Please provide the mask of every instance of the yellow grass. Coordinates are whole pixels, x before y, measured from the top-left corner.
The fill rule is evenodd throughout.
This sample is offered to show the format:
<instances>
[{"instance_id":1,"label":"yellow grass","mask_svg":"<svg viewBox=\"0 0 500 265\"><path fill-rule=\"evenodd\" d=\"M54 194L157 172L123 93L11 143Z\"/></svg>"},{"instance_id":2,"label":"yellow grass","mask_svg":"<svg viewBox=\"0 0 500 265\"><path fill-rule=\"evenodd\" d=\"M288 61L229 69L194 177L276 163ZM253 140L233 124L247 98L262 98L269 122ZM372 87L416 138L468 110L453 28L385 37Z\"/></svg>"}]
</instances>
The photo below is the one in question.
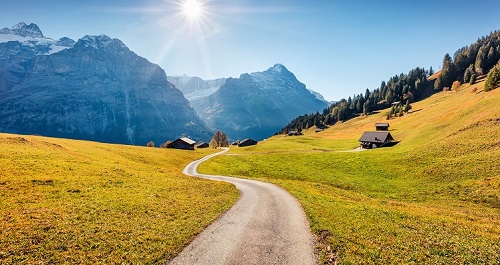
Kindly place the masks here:
<instances>
[{"instance_id":1,"label":"yellow grass","mask_svg":"<svg viewBox=\"0 0 500 265\"><path fill-rule=\"evenodd\" d=\"M364 131L373 131L375 122L386 122L386 109L379 113L350 120L318 133L310 130L300 137L277 136L249 148L232 148L229 155L218 157L201 165L200 172L213 173L262 179L280 185L292 193L301 203L310 221L313 232L317 235L317 245L321 263L344 264L499 264L500 254L500 89L485 93L482 82L474 85L464 84L458 91L438 93L425 100L413 104L413 113L389 120L391 133L400 143L393 147L359 152L351 152L359 144L358 140Z\"/></svg>"},{"instance_id":2,"label":"yellow grass","mask_svg":"<svg viewBox=\"0 0 500 265\"><path fill-rule=\"evenodd\" d=\"M154 263L163 264L182 249L192 238L234 203L239 194L232 185L188 177L181 174L182 168L191 161L213 152L209 149L189 151L104 144L91 142L18 135L0 134L0 264L18 264L131 263Z\"/></svg>"}]
</instances>

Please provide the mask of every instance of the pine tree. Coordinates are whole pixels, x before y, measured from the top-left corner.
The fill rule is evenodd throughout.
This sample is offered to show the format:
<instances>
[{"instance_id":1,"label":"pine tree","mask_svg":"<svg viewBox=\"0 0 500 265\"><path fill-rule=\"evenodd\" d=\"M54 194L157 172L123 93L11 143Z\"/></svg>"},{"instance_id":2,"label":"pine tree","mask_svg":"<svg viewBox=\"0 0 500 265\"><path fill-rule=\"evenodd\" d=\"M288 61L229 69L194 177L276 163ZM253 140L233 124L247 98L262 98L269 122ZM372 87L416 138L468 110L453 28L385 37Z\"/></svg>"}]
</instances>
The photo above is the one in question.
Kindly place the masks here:
<instances>
[{"instance_id":1,"label":"pine tree","mask_svg":"<svg viewBox=\"0 0 500 265\"><path fill-rule=\"evenodd\" d=\"M500 60L496 65L488 74L485 82L484 91L490 91L500 86Z\"/></svg>"},{"instance_id":2,"label":"pine tree","mask_svg":"<svg viewBox=\"0 0 500 265\"><path fill-rule=\"evenodd\" d=\"M486 57L487 55L485 51L484 52L485 46L481 46L481 47L478 52L474 65L475 69L475 71L478 75L482 75L483 74L485 69L484 69L486 61Z\"/></svg>"},{"instance_id":3,"label":"pine tree","mask_svg":"<svg viewBox=\"0 0 500 265\"><path fill-rule=\"evenodd\" d=\"M444 57L443 62L443 69L441 73L440 80L441 78L440 83L438 89L442 89L444 87L449 87L451 86L453 81L454 67L451 56L447 53Z\"/></svg>"},{"instance_id":4,"label":"pine tree","mask_svg":"<svg viewBox=\"0 0 500 265\"><path fill-rule=\"evenodd\" d=\"M475 73L472 73L471 78L470 76L469 84L471 84L471 85L475 83L476 82L476 78L477 78Z\"/></svg>"},{"instance_id":5,"label":"pine tree","mask_svg":"<svg viewBox=\"0 0 500 265\"><path fill-rule=\"evenodd\" d=\"M474 73L474 65L472 64L471 63L467 69L466 69L464 73L463 82L466 83L470 82L470 80L472 76Z\"/></svg>"}]
</instances>

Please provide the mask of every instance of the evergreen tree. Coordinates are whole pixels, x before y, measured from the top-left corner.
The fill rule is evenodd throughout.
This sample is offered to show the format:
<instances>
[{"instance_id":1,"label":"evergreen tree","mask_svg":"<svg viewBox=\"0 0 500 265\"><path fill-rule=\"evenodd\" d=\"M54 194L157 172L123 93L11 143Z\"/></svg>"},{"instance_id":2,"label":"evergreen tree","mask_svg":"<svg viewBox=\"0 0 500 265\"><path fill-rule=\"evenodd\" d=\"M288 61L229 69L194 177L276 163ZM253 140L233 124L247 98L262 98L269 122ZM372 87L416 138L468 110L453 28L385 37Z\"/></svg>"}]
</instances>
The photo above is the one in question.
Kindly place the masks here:
<instances>
[{"instance_id":1,"label":"evergreen tree","mask_svg":"<svg viewBox=\"0 0 500 265\"><path fill-rule=\"evenodd\" d=\"M472 76L474 73L474 65L472 64L470 64L468 68L465 70L463 78L463 82L466 83L470 82L470 80Z\"/></svg>"},{"instance_id":2,"label":"evergreen tree","mask_svg":"<svg viewBox=\"0 0 500 265\"><path fill-rule=\"evenodd\" d=\"M441 80L441 76L440 76L437 78L436 79L434 83L434 88L435 90L439 90L442 89Z\"/></svg>"},{"instance_id":3,"label":"evergreen tree","mask_svg":"<svg viewBox=\"0 0 500 265\"><path fill-rule=\"evenodd\" d=\"M474 73L473 72L470 78L469 83L470 85L471 83L471 85L475 83L476 81L476 74Z\"/></svg>"},{"instance_id":4,"label":"evergreen tree","mask_svg":"<svg viewBox=\"0 0 500 265\"><path fill-rule=\"evenodd\" d=\"M432 66L431 66L428 72L428 76L430 76L434 74L434 70L433 70Z\"/></svg>"},{"instance_id":5,"label":"evergreen tree","mask_svg":"<svg viewBox=\"0 0 500 265\"><path fill-rule=\"evenodd\" d=\"M488 73L485 83L484 89L485 91L489 91L494 89L500 86L500 60L493 69Z\"/></svg>"},{"instance_id":6,"label":"evergreen tree","mask_svg":"<svg viewBox=\"0 0 500 265\"><path fill-rule=\"evenodd\" d=\"M479 50L474 64L475 70L475 71L478 75L482 75L483 74L485 69L484 69L486 61L486 57L487 55L484 50L485 48L483 45Z\"/></svg>"},{"instance_id":7,"label":"evergreen tree","mask_svg":"<svg viewBox=\"0 0 500 265\"><path fill-rule=\"evenodd\" d=\"M438 87L438 89L442 89L444 87L451 87L453 80L454 67L451 56L447 53L444 57L443 62L443 69L441 73L440 79L440 87Z\"/></svg>"}]
</instances>

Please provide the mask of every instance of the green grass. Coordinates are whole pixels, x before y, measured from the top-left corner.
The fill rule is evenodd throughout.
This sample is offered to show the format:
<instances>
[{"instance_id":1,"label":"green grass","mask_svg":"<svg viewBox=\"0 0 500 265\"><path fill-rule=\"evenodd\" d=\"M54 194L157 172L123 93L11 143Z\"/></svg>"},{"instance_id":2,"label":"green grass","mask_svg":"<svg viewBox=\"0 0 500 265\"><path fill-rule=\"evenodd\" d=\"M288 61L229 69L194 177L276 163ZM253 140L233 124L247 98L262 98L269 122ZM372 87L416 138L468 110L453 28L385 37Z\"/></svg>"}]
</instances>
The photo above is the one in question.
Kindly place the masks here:
<instances>
[{"instance_id":1,"label":"green grass","mask_svg":"<svg viewBox=\"0 0 500 265\"><path fill-rule=\"evenodd\" d=\"M17 135L0 134L0 264L38 264L79 263L92 264L97 263L164 264L170 257L174 256L205 227L216 219L236 201L239 192L231 185L188 177L181 174L182 168L191 161L213 152L209 149L188 151L104 144L90 142Z\"/></svg>"},{"instance_id":2,"label":"green grass","mask_svg":"<svg viewBox=\"0 0 500 265\"><path fill-rule=\"evenodd\" d=\"M354 148L363 131L373 129L374 123L385 121L385 111L370 116L357 118L318 133L311 131L300 137L274 137L250 148L232 148L228 155L218 157L202 164L200 171L204 173L222 174L260 179L278 184L293 194L301 203L309 219L313 231L317 237L317 246L321 263L354 264L383 264L406 263L431 264L500 264L500 103L500 91L470 93L475 86L481 88L481 83L473 86L465 85L459 92L439 93L424 101L413 104L414 113L390 121L391 134L401 143L393 147L360 152L345 152Z\"/></svg>"}]
</instances>

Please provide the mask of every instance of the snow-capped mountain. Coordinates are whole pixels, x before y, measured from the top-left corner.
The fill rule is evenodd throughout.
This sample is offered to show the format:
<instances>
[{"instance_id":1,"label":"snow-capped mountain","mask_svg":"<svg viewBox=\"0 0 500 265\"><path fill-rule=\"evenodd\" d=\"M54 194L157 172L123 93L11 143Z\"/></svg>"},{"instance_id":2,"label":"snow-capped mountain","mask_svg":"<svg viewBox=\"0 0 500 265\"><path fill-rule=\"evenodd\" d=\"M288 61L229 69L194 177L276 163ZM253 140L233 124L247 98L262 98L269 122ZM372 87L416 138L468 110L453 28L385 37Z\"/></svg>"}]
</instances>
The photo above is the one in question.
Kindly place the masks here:
<instances>
[{"instance_id":1,"label":"snow-capped mountain","mask_svg":"<svg viewBox=\"0 0 500 265\"><path fill-rule=\"evenodd\" d=\"M201 99L207 97L217 91L221 86L225 84L226 80L227 79L223 78L212 80L204 80L198 77L189 77L184 75L182 76L168 76L167 79L176 86L179 90L183 92L184 96L191 102L192 101Z\"/></svg>"},{"instance_id":2,"label":"snow-capped mountain","mask_svg":"<svg viewBox=\"0 0 500 265\"><path fill-rule=\"evenodd\" d=\"M214 130L222 130L232 139L252 138L258 140L266 138L278 131L289 122L297 116L323 110L329 105L325 100L318 99L316 94L309 91L304 84L298 81L293 73L281 64L277 64L266 71L240 75L240 78L229 78L213 93L208 96L191 100L191 105L210 128Z\"/></svg>"},{"instance_id":3,"label":"snow-capped mountain","mask_svg":"<svg viewBox=\"0 0 500 265\"><path fill-rule=\"evenodd\" d=\"M37 25L32 23L28 25L22 22L10 28L4 28L0 30L0 50L10 52L10 56L14 55L27 54L28 57L34 55L46 55L58 52L71 47L74 45L75 41L66 37L56 40L45 37ZM0 54L0 60L7 56Z\"/></svg>"},{"instance_id":4,"label":"snow-capped mountain","mask_svg":"<svg viewBox=\"0 0 500 265\"><path fill-rule=\"evenodd\" d=\"M199 118L181 92L168 82L164 71L158 65L153 64L129 50L123 42L104 35L83 37L75 43L65 37L54 43L65 48L57 52L28 52L33 46L26 45L23 40L11 40L4 46L0 46L0 59L4 62L0 69L0 132L31 134L108 142L144 145L151 140L158 144L184 135L197 140L208 140L212 133ZM16 26L10 29L3 29L4 35L12 35L17 32L29 32L21 26ZM35 40L51 40L44 37L37 37L14 35L20 38L31 38ZM30 26L33 36L44 36L35 32L38 27Z\"/></svg>"},{"instance_id":5,"label":"snow-capped mountain","mask_svg":"<svg viewBox=\"0 0 500 265\"><path fill-rule=\"evenodd\" d=\"M24 22L20 22L9 29L10 28L4 28L0 30L0 34L7 34L16 35L24 37L40 38L44 38L44 36L42 32L39 27L35 24L31 23L30 25L25 24Z\"/></svg>"}]
</instances>

